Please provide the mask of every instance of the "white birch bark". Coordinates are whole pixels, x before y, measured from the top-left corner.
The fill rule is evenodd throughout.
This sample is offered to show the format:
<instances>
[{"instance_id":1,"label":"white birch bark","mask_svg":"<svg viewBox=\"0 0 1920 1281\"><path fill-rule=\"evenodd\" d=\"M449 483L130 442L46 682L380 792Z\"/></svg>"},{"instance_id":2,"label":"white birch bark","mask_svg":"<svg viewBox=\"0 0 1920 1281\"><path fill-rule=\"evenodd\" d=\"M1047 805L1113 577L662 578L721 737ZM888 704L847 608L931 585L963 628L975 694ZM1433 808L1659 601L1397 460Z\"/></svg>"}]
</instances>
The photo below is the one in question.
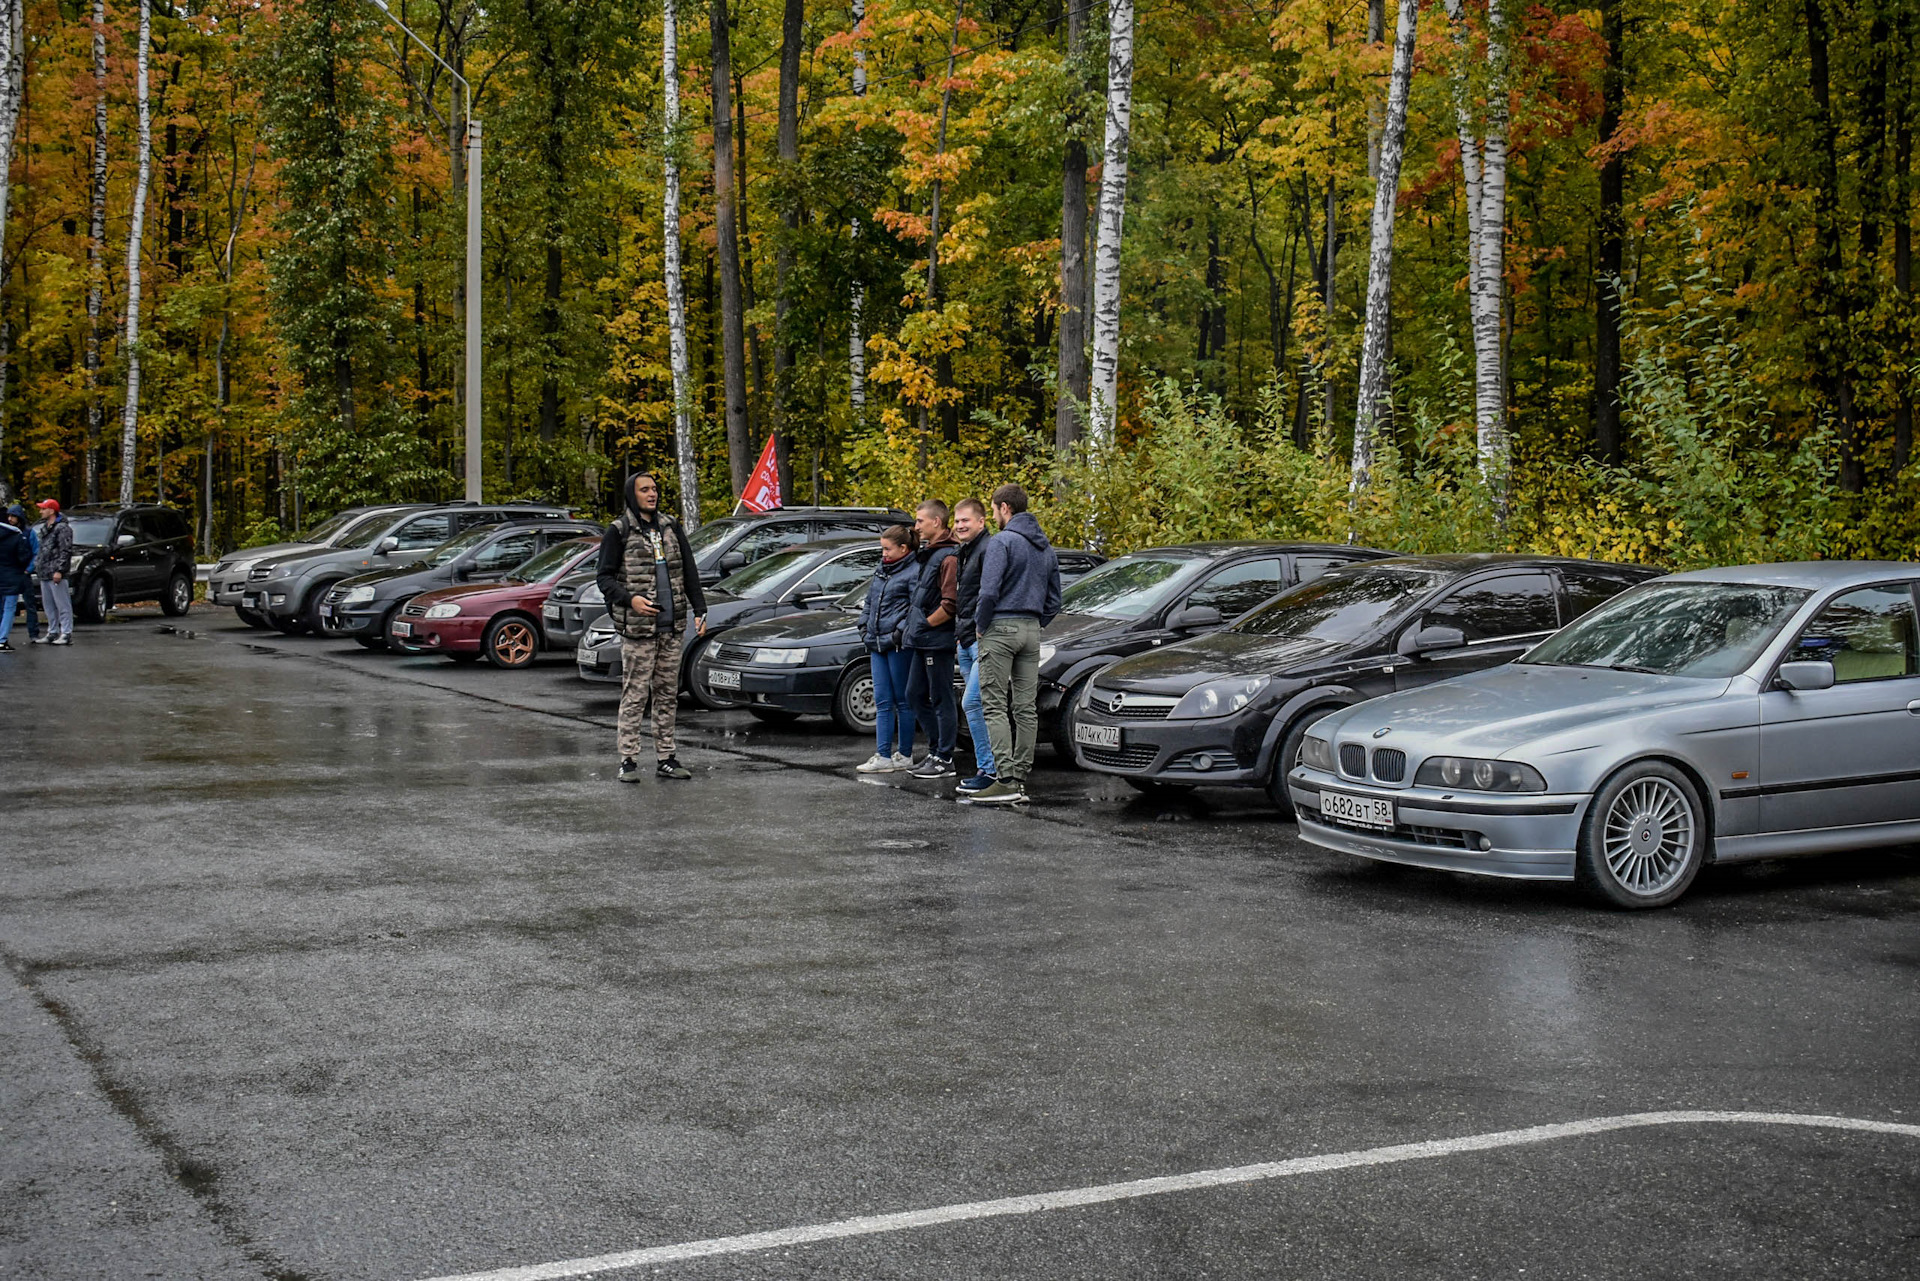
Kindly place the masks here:
<instances>
[{"instance_id":1,"label":"white birch bark","mask_svg":"<svg viewBox=\"0 0 1920 1281\"><path fill-rule=\"evenodd\" d=\"M663 45L662 50L664 155L663 239L665 284L667 293L674 424L683 527L693 530L700 524L699 489L689 402L689 366L680 233L680 180L678 162L680 110L677 62L677 24L675 0L664 0L662 18Z\"/></svg>"},{"instance_id":2,"label":"white birch bark","mask_svg":"<svg viewBox=\"0 0 1920 1281\"><path fill-rule=\"evenodd\" d=\"M853 424L857 428L864 424L866 403L866 376L864 358L864 340L862 331L864 300L864 286L856 279L851 288L849 352L850 400ZM858 37L858 29L864 20L865 0L852 0L851 10L856 36L854 47L853 93L856 98L864 98L867 88L866 52ZM851 236L856 245L862 237L862 222L857 216L852 219Z\"/></svg>"},{"instance_id":3,"label":"white birch bark","mask_svg":"<svg viewBox=\"0 0 1920 1281\"><path fill-rule=\"evenodd\" d=\"M1457 57L1452 74L1452 97L1459 137L1468 211L1468 289L1475 354L1475 418L1481 473L1495 494L1496 509L1503 512L1509 459L1501 337L1505 194L1507 170L1509 36L1503 0L1489 0L1485 122L1477 138L1470 89L1471 36L1466 20L1464 0L1444 0Z\"/></svg>"},{"instance_id":4,"label":"white birch bark","mask_svg":"<svg viewBox=\"0 0 1920 1281\"><path fill-rule=\"evenodd\" d=\"M1126 194L1134 55L1134 0L1107 0L1109 39L1105 133L1094 267L1090 390L1088 411L1090 436L1097 447L1112 442L1117 418L1117 380L1120 350L1122 232Z\"/></svg>"},{"instance_id":5,"label":"white birch bark","mask_svg":"<svg viewBox=\"0 0 1920 1281\"><path fill-rule=\"evenodd\" d=\"M127 385L122 427L122 466L119 502L130 505L134 499L138 410L141 369L140 337L141 251L146 200L151 170L151 120L148 71L152 0L140 0L136 76L136 95L138 112L137 171L128 244L127 314L125 332L128 355Z\"/></svg>"},{"instance_id":6,"label":"white birch bark","mask_svg":"<svg viewBox=\"0 0 1920 1281\"><path fill-rule=\"evenodd\" d=\"M105 414L98 385L101 360L100 320L104 282L105 210L107 191L107 156L108 122L106 90L107 50L105 33L106 13L104 0L94 0L92 15L92 68L95 85L94 140L92 153L88 253L87 330L82 358L87 388L87 447L85 453L85 491L88 501L97 501L99 448Z\"/></svg>"},{"instance_id":7,"label":"white birch bark","mask_svg":"<svg viewBox=\"0 0 1920 1281\"><path fill-rule=\"evenodd\" d=\"M0 0L0 290L10 282L11 260L5 254L11 188L10 175L25 86L24 39L24 9L22 0ZM4 457L8 363L10 356L10 321L0 317L0 458Z\"/></svg>"},{"instance_id":8,"label":"white birch bark","mask_svg":"<svg viewBox=\"0 0 1920 1281\"><path fill-rule=\"evenodd\" d=\"M1368 279L1352 459L1351 490L1356 493L1370 484L1374 428L1386 388L1391 312L1391 278L1397 193L1405 146L1406 117L1415 45L1418 0L1398 0L1397 26L1385 113L1379 137L1377 178L1372 216Z\"/></svg>"}]
</instances>

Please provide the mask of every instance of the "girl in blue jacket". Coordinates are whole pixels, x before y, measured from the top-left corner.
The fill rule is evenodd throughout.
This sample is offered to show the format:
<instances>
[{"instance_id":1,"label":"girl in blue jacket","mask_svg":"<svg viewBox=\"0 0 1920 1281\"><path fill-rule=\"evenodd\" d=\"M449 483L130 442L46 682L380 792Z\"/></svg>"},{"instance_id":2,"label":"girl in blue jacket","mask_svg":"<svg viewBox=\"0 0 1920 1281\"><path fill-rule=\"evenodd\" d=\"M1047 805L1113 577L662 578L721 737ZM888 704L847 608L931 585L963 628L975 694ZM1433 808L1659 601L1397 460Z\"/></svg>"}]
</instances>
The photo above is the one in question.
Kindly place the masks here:
<instances>
[{"instance_id":1,"label":"girl in blue jacket","mask_svg":"<svg viewBox=\"0 0 1920 1281\"><path fill-rule=\"evenodd\" d=\"M876 708L876 753L856 768L863 773L905 771L912 767L911 755L915 733L915 717L908 699L908 681L912 670L913 652L904 644L918 565L912 554L914 537L908 526L895 525L881 533L882 562L875 571L862 608L860 636L869 656Z\"/></svg>"}]
</instances>

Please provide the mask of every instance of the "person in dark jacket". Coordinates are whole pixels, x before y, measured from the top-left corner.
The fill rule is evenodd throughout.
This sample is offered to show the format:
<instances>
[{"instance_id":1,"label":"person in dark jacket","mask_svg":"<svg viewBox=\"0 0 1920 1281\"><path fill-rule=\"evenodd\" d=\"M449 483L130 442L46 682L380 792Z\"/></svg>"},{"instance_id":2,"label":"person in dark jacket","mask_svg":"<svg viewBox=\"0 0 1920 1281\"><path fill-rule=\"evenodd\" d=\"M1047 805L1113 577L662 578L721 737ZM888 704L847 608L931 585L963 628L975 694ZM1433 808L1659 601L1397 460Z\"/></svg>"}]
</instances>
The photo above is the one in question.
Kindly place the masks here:
<instances>
[{"instance_id":1,"label":"person in dark jacket","mask_svg":"<svg viewBox=\"0 0 1920 1281\"><path fill-rule=\"evenodd\" d=\"M73 615L70 588L67 578L71 565L73 538L71 525L61 513L59 501L48 499L38 505L44 519L39 528L40 551L35 566L43 608L48 617L46 634L35 642L69 646L72 642Z\"/></svg>"},{"instance_id":2,"label":"person in dark jacket","mask_svg":"<svg viewBox=\"0 0 1920 1281\"><path fill-rule=\"evenodd\" d=\"M10 652L14 649L9 640L20 600L31 588L31 572L34 562L33 548L24 524L24 512L16 505L8 509L4 521L0 521L0 652Z\"/></svg>"},{"instance_id":3,"label":"person in dark jacket","mask_svg":"<svg viewBox=\"0 0 1920 1281\"><path fill-rule=\"evenodd\" d=\"M891 526L880 535L882 561L875 571L862 608L859 632L868 654L876 708L876 753L856 768L863 773L895 772L912 768L911 754L915 730L915 716L907 694L913 654L906 644L906 632L918 566L913 554L913 533L905 525Z\"/></svg>"},{"instance_id":4,"label":"person in dark jacket","mask_svg":"<svg viewBox=\"0 0 1920 1281\"><path fill-rule=\"evenodd\" d=\"M687 779L693 776L676 760L674 735L677 715L683 629L690 614L700 635L706 634L706 606L694 554L679 524L659 509L659 485L655 477L645 472L634 476L626 496L625 512L608 526L602 538L596 579L622 642L622 693L617 725L618 780L638 782L641 723L651 700L657 775L661 779Z\"/></svg>"},{"instance_id":5,"label":"person in dark jacket","mask_svg":"<svg viewBox=\"0 0 1920 1281\"><path fill-rule=\"evenodd\" d=\"M996 781L994 760L980 696L975 617L984 552L993 534L988 530L986 506L979 498L967 497L955 506L953 531L960 545L957 555L955 636L957 661L965 687L960 706L967 719L976 769L975 775L958 782L956 790L963 795L981 790Z\"/></svg>"},{"instance_id":6,"label":"person in dark jacket","mask_svg":"<svg viewBox=\"0 0 1920 1281\"><path fill-rule=\"evenodd\" d=\"M940 500L927 500L918 506L915 529L921 544L915 555L918 566L906 637L913 658L907 697L917 719L928 725L929 751L912 772L915 778L934 779L953 776L958 714L952 683L956 658L955 623L957 612L958 545L951 528L949 510Z\"/></svg>"},{"instance_id":7,"label":"person in dark jacket","mask_svg":"<svg viewBox=\"0 0 1920 1281\"><path fill-rule=\"evenodd\" d=\"M29 587L22 597L22 605L26 614L26 625L30 640L37 641L41 633L39 622L40 610L40 599L37 579L34 575L34 570L29 568ZM29 541L36 566L38 561L40 542L38 529L24 507L16 503L9 510L9 514L26 535Z\"/></svg>"},{"instance_id":8,"label":"person in dark jacket","mask_svg":"<svg viewBox=\"0 0 1920 1281\"><path fill-rule=\"evenodd\" d=\"M1058 558L1036 520L1027 510L1029 498L1022 487L1008 483L993 491L993 513L1001 530L984 551L975 615L983 708L998 776L995 782L961 799L975 804L1007 804L1026 801L1025 783L1033 763L1038 730L1038 679L1040 631L1060 610L1061 588Z\"/></svg>"}]
</instances>

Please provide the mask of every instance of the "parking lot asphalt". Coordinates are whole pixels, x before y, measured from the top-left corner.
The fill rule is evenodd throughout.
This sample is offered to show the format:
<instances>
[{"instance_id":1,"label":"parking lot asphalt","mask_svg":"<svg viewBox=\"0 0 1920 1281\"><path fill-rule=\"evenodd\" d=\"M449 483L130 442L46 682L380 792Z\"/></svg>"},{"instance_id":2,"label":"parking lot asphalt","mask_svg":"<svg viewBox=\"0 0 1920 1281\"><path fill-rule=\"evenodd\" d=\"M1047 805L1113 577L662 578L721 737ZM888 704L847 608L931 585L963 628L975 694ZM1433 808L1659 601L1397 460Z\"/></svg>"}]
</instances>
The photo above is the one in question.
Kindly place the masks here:
<instances>
[{"instance_id":1,"label":"parking lot asphalt","mask_svg":"<svg viewBox=\"0 0 1920 1281\"><path fill-rule=\"evenodd\" d=\"M1252 797L1218 791L1161 803L1044 760L1021 813L956 806L944 786L856 778L867 745L820 724L772 729L741 715L682 714L689 783L613 784L613 687L581 684L562 655L514 674L255 631L202 607L177 623L129 610L63 649L0 654L0 752L10 819L0 878L0 1276L410 1280L510 1268L807 1224L1669 1108L1819 1114L1906 1125L1910 1132L1692 1123L1610 1131L965 1221L603 1272L626 1278L1908 1276L1920 1227L1920 851L1889 851L1709 870L1678 907L1639 916L1596 911L1564 888L1371 868L1305 845Z\"/></svg>"}]
</instances>

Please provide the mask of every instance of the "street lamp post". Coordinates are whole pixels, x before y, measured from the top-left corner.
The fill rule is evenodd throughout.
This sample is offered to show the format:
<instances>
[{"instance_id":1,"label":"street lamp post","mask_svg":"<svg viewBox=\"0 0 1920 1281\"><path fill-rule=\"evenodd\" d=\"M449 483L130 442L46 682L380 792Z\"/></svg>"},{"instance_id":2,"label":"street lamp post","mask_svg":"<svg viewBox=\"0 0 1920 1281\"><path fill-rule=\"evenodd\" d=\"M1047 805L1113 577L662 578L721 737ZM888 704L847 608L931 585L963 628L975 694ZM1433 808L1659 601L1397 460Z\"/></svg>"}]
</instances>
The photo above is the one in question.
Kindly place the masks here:
<instances>
[{"instance_id":1,"label":"street lamp post","mask_svg":"<svg viewBox=\"0 0 1920 1281\"><path fill-rule=\"evenodd\" d=\"M459 83L467 109L467 144L465 388L465 499L475 504L482 500L481 421L482 390L481 321L481 122L472 115L473 93L467 80L390 11L386 0L369 0L397 27Z\"/></svg>"}]
</instances>

